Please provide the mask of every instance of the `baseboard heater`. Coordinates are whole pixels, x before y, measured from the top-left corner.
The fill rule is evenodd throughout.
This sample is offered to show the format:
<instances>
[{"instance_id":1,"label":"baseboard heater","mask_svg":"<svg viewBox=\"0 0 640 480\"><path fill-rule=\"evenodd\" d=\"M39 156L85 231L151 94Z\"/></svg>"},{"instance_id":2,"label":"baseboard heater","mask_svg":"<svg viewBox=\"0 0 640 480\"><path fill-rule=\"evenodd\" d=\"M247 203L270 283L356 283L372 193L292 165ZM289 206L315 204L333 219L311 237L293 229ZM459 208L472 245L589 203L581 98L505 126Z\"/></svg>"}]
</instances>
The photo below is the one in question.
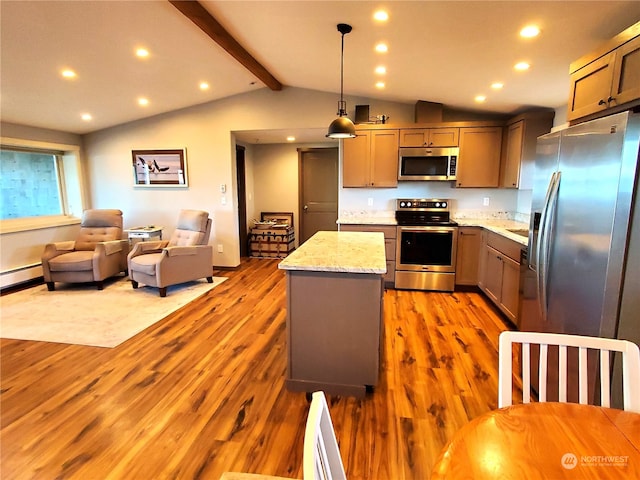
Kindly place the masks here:
<instances>
[{"instance_id":1,"label":"baseboard heater","mask_svg":"<svg viewBox=\"0 0 640 480\"><path fill-rule=\"evenodd\" d=\"M10 287L29 281L43 277L41 262L32 264L19 267L4 271L0 273L0 288L3 289Z\"/></svg>"}]
</instances>

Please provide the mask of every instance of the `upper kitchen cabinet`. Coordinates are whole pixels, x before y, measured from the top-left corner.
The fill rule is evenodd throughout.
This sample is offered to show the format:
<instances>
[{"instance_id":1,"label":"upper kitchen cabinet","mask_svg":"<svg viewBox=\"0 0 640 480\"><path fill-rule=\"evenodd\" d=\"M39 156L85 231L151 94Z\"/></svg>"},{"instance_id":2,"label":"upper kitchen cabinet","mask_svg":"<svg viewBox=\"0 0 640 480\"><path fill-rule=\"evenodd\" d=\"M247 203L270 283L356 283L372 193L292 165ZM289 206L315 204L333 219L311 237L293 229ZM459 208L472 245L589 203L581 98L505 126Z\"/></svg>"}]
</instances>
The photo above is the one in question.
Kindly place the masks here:
<instances>
[{"instance_id":1,"label":"upper kitchen cabinet","mask_svg":"<svg viewBox=\"0 0 640 480\"><path fill-rule=\"evenodd\" d=\"M441 128L417 129L410 128L406 129L400 129L400 147L457 147L459 142L459 128Z\"/></svg>"},{"instance_id":2,"label":"upper kitchen cabinet","mask_svg":"<svg viewBox=\"0 0 640 480\"><path fill-rule=\"evenodd\" d=\"M640 103L640 21L612 39L596 51L571 64L570 73L570 91L567 120L572 121L583 118L587 120L605 114L613 113L630 108Z\"/></svg>"},{"instance_id":3,"label":"upper kitchen cabinet","mask_svg":"<svg viewBox=\"0 0 640 480\"><path fill-rule=\"evenodd\" d=\"M459 155L457 167L456 182L456 187L498 187L500 179L500 168L502 137L502 127L480 127L460 128L459 143Z\"/></svg>"},{"instance_id":4,"label":"upper kitchen cabinet","mask_svg":"<svg viewBox=\"0 0 640 480\"><path fill-rule=\"evenodd\" d=\"M356 138L343 140L343 187L359 187L390 188L397 187L399 135L397 130L361 130L356 132Z\"/></svg>"},{"instance_id":5,"label":"upper kitchen cabinet","mask_svg":"<svg viewBox=\"0 0 640 480\"><path fill-rule=\"evenodd\" d=\"M550 132L553 125L554 111L541 111L539 112L529 112L515 117L508 121L505 128L502 164L500 179L500 186L504 188L510 188L531 189L535 164L537 137Z\"/></svg>"}]
</instances>

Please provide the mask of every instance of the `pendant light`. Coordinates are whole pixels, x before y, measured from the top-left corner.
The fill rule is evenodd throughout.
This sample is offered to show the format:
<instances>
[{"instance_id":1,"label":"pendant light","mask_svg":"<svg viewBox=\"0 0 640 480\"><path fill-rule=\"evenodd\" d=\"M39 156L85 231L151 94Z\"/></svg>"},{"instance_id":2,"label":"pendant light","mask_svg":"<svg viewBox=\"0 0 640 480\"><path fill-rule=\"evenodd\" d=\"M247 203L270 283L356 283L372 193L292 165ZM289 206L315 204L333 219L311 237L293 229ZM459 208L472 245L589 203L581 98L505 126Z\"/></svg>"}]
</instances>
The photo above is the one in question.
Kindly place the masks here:
<instances>
[{"instance_id":1,"label":"pendant light","mask_svg":"<svg viewBox=\"0 0 640 480\"><path fill-rule=\"evenodd\" d=\"M341 35L341 60L340 83L340 99L338 103L338 117L330 125L326 137L339 139L342 138L352 138L356 137L354 124L347 116L346 107L346 103L343 99L343 76L344 54L344 35L349 33L353 30L350 25L341 23L336 26Z\"/></svg>"}]
</instances>

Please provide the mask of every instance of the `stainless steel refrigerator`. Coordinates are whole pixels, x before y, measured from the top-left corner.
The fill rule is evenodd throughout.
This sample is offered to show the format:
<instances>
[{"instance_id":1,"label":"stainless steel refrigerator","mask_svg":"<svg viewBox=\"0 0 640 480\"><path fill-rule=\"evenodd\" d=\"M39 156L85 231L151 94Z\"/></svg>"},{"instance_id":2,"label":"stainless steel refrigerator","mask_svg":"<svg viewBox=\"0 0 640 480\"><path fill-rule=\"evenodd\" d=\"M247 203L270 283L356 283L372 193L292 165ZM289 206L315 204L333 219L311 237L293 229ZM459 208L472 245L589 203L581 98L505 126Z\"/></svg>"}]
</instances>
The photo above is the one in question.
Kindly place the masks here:
<instances>
[{"instance_id":1,"label":"stainless steel refrigerator","mask_svg":"<svg viewBox=\"0 0 640 480\"><path fill-rule=\"evenodd\" d=\"M640 115L625 112L570 127L538 138L533 191L527 272L530 282L525 280L521 305L520 330L563 333L628 339L640 344L640 200L638 196L638 175L640 132ZM621 406L621 373L619 359L615 357L611 404ZM551 401L557 391L557 383L553 378L548 387ZM592 381L589 390L593 398L599 398L597 383ZM588 364L594 369L597 358L590 357ZM575 360L569 358L570 370L575 368Z\"/></svg>"}]
</instances>

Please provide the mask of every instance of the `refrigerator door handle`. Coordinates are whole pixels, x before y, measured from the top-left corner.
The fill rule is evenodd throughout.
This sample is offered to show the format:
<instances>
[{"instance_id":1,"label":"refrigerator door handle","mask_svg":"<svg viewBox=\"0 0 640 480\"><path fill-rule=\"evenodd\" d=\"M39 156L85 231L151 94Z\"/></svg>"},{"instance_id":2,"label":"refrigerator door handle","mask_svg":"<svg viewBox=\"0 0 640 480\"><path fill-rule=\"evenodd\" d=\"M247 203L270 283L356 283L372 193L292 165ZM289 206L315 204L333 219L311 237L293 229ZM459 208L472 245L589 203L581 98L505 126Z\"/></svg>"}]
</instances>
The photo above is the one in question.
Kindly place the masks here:
<instances>
[{"instance_id":1,"label":"refrigerator door handle","mask_svg":"<svg viewBox=\"0 0 640 480\"><path fill-rule=\"evenodd\" d=\"M544 236L544 232L547 214L552 188L555 182L556 172L554 171L550 178L543 206L540 215L540 219L538 224L537 237L534 250L529 257L529 265L530 269L536 272L536 296L541 315L544 311L542 300L542 293L543 277L544 263L541 256L542 250L542 243ZM532 237L534 232L534 228L532 228Z\"/></svg>"},{"instance_id":2,"label":"refrigerator door handle","mask_svg":"<svg viewBox=\"0 0 640 480\"><path fill-rule=\"evenodd\" d=\"M546 207L544 222L544 228L540 228L543 233L539 244L542 255L538 260L541 273L540 277L539 296L543 323L547 321L548 309L548 276L551 247L553 223L556 212L558 195L560 186L561 171L554 172L550 186L550 193Z\"/></svg>"}]
</instances>

